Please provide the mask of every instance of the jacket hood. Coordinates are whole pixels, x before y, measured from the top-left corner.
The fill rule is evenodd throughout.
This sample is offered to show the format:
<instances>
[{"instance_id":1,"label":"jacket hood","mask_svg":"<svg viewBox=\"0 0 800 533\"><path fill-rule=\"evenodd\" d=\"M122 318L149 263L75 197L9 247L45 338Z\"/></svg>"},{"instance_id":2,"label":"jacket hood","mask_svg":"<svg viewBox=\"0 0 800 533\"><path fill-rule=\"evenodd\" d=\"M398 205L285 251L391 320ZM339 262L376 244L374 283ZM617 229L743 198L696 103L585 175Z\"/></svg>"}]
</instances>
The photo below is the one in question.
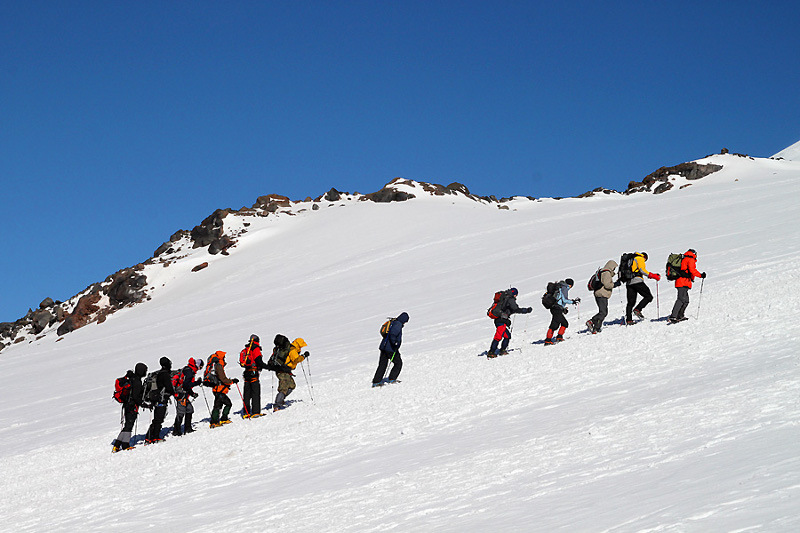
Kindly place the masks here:
<instances>
[{"instance_id":1,"label":"jacket hood","mask_svg":"<svg viewBox=\"0 0 800 533\"><path fill-rule=\"evenodd\" d=\"M409 315L405 312L403 312L397 317L397 321L401 322L403 324L407 323L409 319Z\"/></svg>"},{"instance_id":2,"label":"jacket hood","mask_svg":"<svg viewBox=\"0 0 800 533\"><path fill-rule=\"evenodd\" d=\"M617 262L613 260L609 260L605 265L604 268L605 270L609 270L613 272L618 266Z\"/></svg>"},{"instance_id":3,"label":"jacket hood","mask_svg":"<svg viewBox=\"0 0 800 533\"><path fill-rule=\"evenodd\" d=\"M136 364L134 374L140 377L145 377L147 373L147 369L148 369L147 365L141 362Z\"/></svg>"},{"instance_id":4,"label":"jacket hood","mask_svg":"<svg viewBox=\"0 0 800 533\"><path fill-rule=\"evenodd\" d=\"M302 348L307 346L307 343L301 338L297 338L292 342L292 346L294 346L298 351L302 350Z\"/></svg>"},{"instance_id":5,"label":"jacket hood","mask_svg":"<svg viewBox=\"0 0 800 533\"><path fill-rule=\"evenodd\" d=\"M696 253L692 250L687 250L687 252L685 252L684 256L694 258L692 259L696 259Z\"/></svg>"},{"instance_id":6,"label":"jacket hood","mask_svg":"<svg viewBox=\"0 0 800 533\"><path fill-rule=\"evenodd\" d=\"M222 351L216 351L214 355L216 355L220 361L224 361L226 354L226 352Z\"/></svg>"},{"instance_id":7,"label":"jacket hood","mask_svg":"<svg viewBox=\"0 0 800 533\"><path fill-rule=\"evenodd\" d=\"M163 369L167 370L171 370L172 366L172 363L170 359L166 357L162 357L159 361L160 364Z\"/></svg>"}]
</instances>

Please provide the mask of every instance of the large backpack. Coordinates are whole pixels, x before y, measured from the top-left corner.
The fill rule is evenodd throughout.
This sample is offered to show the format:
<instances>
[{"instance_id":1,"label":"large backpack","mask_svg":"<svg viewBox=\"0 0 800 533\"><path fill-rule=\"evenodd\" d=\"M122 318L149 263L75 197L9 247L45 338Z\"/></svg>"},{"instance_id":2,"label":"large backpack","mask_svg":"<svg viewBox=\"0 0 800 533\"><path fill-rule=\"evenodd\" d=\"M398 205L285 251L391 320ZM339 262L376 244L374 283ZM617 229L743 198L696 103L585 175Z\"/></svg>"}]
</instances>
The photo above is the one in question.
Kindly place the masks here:
<instances>
[{"instance_id":1,"label":"large backpack","mask_svg":"<svg viewBox=\"0 0 800 533\"><path fill-rule=\"evenodd\" d=\"M144 393L143 396L145 400L151 403L158 403L161 399L161 395L157 387L157 376L160 371L156 371L147 374L147 375L143 382L143 389Z\"/></svg>"},{"instance_id":2,"label":"large backpack","mask_svg":"<svg viewBox=\"0 0 800 533\"><path fill-rule=\"evenodd\" d=\"M396 319L397 318L390 318L390 319L383 323L380 329L380 333L382 337L386 337L388 334L392 324Z\"/></svg>"},{"instance_id":3,"label":"large backpack","mask_svg":"<svg viewBox=\"0 0 800 533\"><path fill-rule=\"evenodd\" d=\"M557 304L557 299L555 295L556 292L559 288L558 283L554 282L549 282L546 287L546 291L542 297L542 304L546 309L550 309Z\"/></svg>"},{"instance_id":4,"label":"large backpack","mask_svg":"<svg viewBox=\"0 0 800 533\"><path fill-rule=\"evenodd\" d=\"M215 387L221 383L216 373L216 364L218 363L219 359L217 355L212 355L209 359L204 370L203 379L203 386L211 387Z\"/></svg>"},{"instance_id":5,"label":"large backpack","mask_svg":"<svg viewBox=\"0 0 800 533\"><path fill-rule=\"evenodd\" d=\"M492 319L496 319L500 318L502 307L505 301L509 289L504 291L499 291L495 293L493 299L493 303L487 311L487 316Z\"/></svg>"},{"instance_id":6,"label":"large backpack","mask_svg":"<svg viewBox=\"0 0 800 533\"><path fill-rule=\"evenodd\" d=\"M115 380L115 389L112 398L118 402L122 404L126 403L130 397L131 383L130 379L127 374L126 375Z\"/></svg>"},{"instance_id":7,"label":"large backpack","mask_svg":"<svg viewBox=\"0 0 800 533\"><path fill-rule=\"evenodd\" d=\"M186 392L183 387L185 380L185 374L183 370L182 370L172 376L172 384L174 392L174 396L179 399L186 397Z\"/></svg>"},{"instance_id":8,"label":"large backpack","mask_svg":"<svg viewBox=\"0 0 800 533\"><path fill-rule=\"evenodd\" d=\"M620 259L618 278L621 282L625 282L629 281L634 278L633 268L633 264L635 260L636 253L623 253Z\"/></svg>"},{"instance_id":9,"label":"large backpack","mask_svg":"<svg viewBox=\"0 0 800 533\"><path fill-rule=\"evenodd\" d=\"M271 356L268 362L268 366L274 369L285 366L286 360L291 344L288 338L280 334L277 334L274 340L274 348Z\"/></svg>"},{"instance_id":10,"label":"large backpack","mask_svg":"<svg viewBox=\"0 0 800 533\"><path fill-rule=\"evenodd\" d=\"M603 270L602 268L599 268L590 278L588 282L587 287L590 292L596 291L603 287L601 279L601 274Z\"/></svg>"},{"instance_id":11,"label":"large backpack","mask_svg":"<svg viewBox=\"0 0 800 533\"><path fill-rule=\"evenodd\" d=\"M684 258L683 254L672 253L668 257L666 265L666 276L667 280L674 281L682 277L689 277L689 273L686 271L681 269L682 261Z\"/></svg>"},{"instance_id":12,"label":"large backpack","mask_svg":"<svg viewBox=\"0 0 800 533\"><path fill-rule=\"evenodd\" d=\"M253 339L248 344L240 353L239 363L241 367L246 368L255 366L255 363L252 356Z\"/></svg>"}]
</instances>

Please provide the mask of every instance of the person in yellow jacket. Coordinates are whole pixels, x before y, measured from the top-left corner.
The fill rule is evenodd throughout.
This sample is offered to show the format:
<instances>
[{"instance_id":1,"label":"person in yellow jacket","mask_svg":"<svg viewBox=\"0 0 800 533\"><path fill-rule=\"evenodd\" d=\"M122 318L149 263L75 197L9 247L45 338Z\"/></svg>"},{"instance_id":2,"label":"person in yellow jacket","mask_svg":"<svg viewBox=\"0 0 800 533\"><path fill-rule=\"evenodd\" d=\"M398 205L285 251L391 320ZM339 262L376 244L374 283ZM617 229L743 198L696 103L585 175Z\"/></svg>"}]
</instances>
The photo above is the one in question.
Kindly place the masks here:
<instances>
[{"instance_id":1,"label":"person in yellow jacket","mask_svg":"<svg viewBox=\"0 0 800 533\"><path fill-rule=\"evenodd\" d=\"M650 279L660 280L660 274L648 272L646 268L647 252L636 253L631 269L632 271L632 277L626 283L627 291L626 324L633 324L633 315L640 319L644 318L642 311L653 299L652 293L644 280L644 276ZM642 295L640 302L636 304L637 296Z\"/></svg>"},{"instance_id":2,"label":"person in yellow jacket","mask_svg":"<svg viewBox=\"0 0 800 533\"><path fill-rule=\"evenodd\" d=\"M288 339L281 335L276 336L274 351L269 363L268 367L275 372L278 379L278 391L273 406L273 411L277 411L285 407L285 399L296 387L292 372L295 368L311 354L307 351L301 354L301 350L308 345L302 338L295 339L292 343L288 343Z\"/></svg>"}]
</instances>

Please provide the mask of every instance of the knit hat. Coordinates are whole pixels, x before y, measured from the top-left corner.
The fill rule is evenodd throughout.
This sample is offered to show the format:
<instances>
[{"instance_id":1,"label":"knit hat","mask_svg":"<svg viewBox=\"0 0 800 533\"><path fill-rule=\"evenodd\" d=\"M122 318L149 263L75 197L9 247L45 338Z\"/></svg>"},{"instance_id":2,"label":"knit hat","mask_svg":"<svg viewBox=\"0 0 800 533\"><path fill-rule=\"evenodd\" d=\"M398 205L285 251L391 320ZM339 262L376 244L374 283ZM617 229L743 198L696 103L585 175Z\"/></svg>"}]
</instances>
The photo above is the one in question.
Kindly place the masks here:
<instances>
[{"instance_id":1,"label":"knit hat","mask_svg":"<svg viewBox=\"0 0 800 533\"><path fill-rule=\"evenodd\" d=\"M566 280L565 278L565 283L571 287L575 286L574 285L574 280L571 278L567 278Z\"/></svg>"},{"instance_id":2,"label":"knit hat","mask_svg":"<svg viewBox=\"0 0 800 533\"><path fill-rule=\"evenodd\" d=\"M171 369L172 365L171 360L165 356L159 360L161 367L168 370Z\"/></svg>"}]
</instances>

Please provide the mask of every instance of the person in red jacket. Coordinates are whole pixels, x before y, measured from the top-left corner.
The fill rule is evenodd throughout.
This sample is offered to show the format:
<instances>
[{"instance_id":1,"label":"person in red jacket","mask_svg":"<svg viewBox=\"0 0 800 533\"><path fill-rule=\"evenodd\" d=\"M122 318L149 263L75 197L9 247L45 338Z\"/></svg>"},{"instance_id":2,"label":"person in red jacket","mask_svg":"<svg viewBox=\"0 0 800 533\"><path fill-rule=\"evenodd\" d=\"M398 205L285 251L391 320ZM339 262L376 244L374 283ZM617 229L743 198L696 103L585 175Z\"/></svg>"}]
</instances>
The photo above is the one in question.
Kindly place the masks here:
<instances>
[{"instance_id":1,"label":"person in red jacket","mask_svg":"<svg viewBox=\"0 0 800 533\"><path fill-rule=\"evenodd\" d=\"M252 334L240 354L240 364L244 369L243 375L244 383L243 396L244 408L243 417L247 418L261 416L261 389L259 377L261 370L267 370L267 365L263 362L263 358L259 336Z\"/></svg>"},{"instance_id":2,"label":"person in red jacket","mask_svg":"<svg viewBox=\"0 0 800 533\"><path fill-rule=\"evenodd\" d=\"M695 249L689 249L684 255L680 267L680 275L675 281L675 286L677 290L677 299L675 303L671 314L669 318L669 323L676 323L687 319L684 314L689 302L689 291L695 278L706 279L706 273L697 271L696 264L697 255Z\"/></svg>"}]
</instances>

